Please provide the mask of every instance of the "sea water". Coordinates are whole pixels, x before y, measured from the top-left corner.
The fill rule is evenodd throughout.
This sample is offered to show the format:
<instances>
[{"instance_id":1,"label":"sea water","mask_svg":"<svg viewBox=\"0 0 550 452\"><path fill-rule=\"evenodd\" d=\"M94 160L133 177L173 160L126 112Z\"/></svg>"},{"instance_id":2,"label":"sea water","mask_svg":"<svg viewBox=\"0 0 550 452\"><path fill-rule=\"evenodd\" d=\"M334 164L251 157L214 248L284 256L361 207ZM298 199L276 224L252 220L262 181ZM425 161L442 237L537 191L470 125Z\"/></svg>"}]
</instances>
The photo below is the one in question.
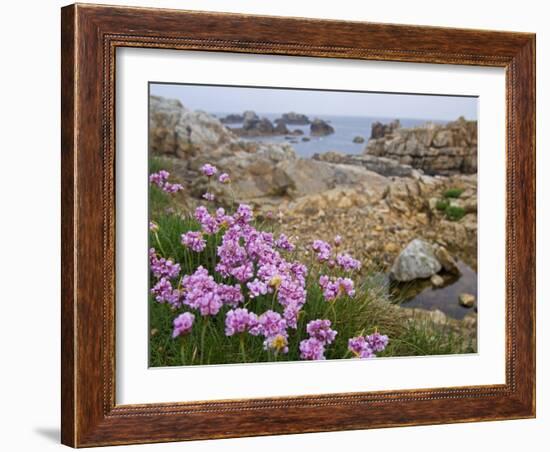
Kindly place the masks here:
<instances>
[{"instance_id":1,"label":"sea water","mask_svg":"<svg viewBox=\"0 0 550 452\"><path fill-rule=\"evenodd\" d=\"M376 122L388 124L397 118L345 116L308 115L310 120L317 118L324 120L336 130L333 134L318 137L310 135L310 125L298 125L286 124L290 132L297 129L302 130L303 134L295 136L285 135L250 137L242 137L242 140L277 143L289 143L301 157L310 157L314 154L330 151L337 151L350 154L361 154L366 146L371 133L372 124ZM402 127L407 128L421 126L429 122L444 124L449 121L429 119L421 119L399 118ZM257 113L260 118L267 117L271 122L280 117L281 113ZM225 124L229 129L242 127L242 123ZM353 139L358 136L363 137L365 141L361 143L354 143ZM229 113L215 113L215 117L222 118ZM302 137L310 138L310 141L302 141Z\"/></svg>"}]
</instances>

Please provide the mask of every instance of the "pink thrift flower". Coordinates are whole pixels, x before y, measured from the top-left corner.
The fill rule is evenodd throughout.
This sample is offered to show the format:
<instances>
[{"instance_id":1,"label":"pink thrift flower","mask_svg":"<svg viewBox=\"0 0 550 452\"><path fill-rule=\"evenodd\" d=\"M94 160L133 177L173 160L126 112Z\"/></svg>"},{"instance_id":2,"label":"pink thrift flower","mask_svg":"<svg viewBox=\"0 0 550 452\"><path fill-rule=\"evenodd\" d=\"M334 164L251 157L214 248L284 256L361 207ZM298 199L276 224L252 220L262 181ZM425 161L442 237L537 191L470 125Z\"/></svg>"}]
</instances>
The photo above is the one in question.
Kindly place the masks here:
<instances>
[{"instance_id":1,"label":"pink thrift flower","mask_svg":"<svg viewBox=\"0 0 550 452\"><path fill-rule=\"evenodd\" d=\"M355 294L354 286L354 282L350 278L346 278L338 277L334 279L330 279L327 275L322 275L319 280L319 284L323 292L326 301L333 301L342 295L353 297Z\"/></svg>"},{"instance_id":2,"label":"pink thrift flower","mask_svg":"<svg viewBox=\"0 0 550 452\"><path fill-rule=\"evenodd\" d=\"M338 247L339 246L341 245L342 241L342 237L340 235L336 235L334 238L334 245Z\"/></svg>"},{"instance_id":3,"label":"pink thrift flower","mask_svg":"<svg viewBox=\"0 0 550 452\"><path fill-rule=\"evenodd\" d=\"M154 233L158 232L159 228L158 224L152 221L150 221L149 224L149 230Z\"/></svg>"},{"instance_id":4,"label":"pink thrift flower","mask_svg":"<svg viewBox=\"0 0 550 452\"><path fill-rule=\"evenodd\" d=\"M257 324L253 332L251 329L251 334L256 335L260 334L266 337L272 337L277 335L282 334L286 335L286 321L279 313L269 310L259 316L258 319Z\"/></svg>"},{"instance_id":5,"label":"pink thrift flower","mask_svg":"<svg viewBox=\"0 0 550 452\"><path fill-rule=\"evenodd\" d=\"M202 315L216 315L223 305L223 301L218 293L219 287L212 276L208 274L207 270L200 265L193 274L184 276L182 280L182 286L184 290L184 303L192 308L199 310Z\"/></svg>"},{"instance_id":6,"label":"pink thrift flower","mask_svg":"<svg viewBox=\"0 0 550 452\"><path fill-rule=\"evenodd\" d=\"M190 231L181 235L181 243L188 248L196 252L201 252L205 249L206 245L206 241L203 237L201 231Z\"/></svg>"},{"instance_id":7,"label":"pink thrift flower","mask_svg":"<svg viewBox=\"0 0 550 452\"><path fill-rule=\"evenodd\" d=\"M361 358L371 358L376 357L372 349L369 344L363 336L359 336L357 337L353 337L348 340L348 348L356 357Z\"/></svg>"},{"instance_id":8,"label":"pink thrift flower","mask_svg":"<svg viewBox=\"0 0 550 452\"><path fill-rule=\"evenodd\" d=\"M257 317L254 313L250 312L245 308L238 308L233 310L228 311L226 316L225 323L225 334L228 336L232 336L232 335L245 332L256 326L257 322Z\"/></svg>"},{"instance_id":9,"label":"pink thrift flower","mask_svg":"<svg viewBox=\"0 0 550 452\"><path fill-rule=\"evenodd\" d=\"M350 255L346 253L347 254L338 254L336 258L336 261L341 268L346 271L357 270L361 269L361 262L355 259Z\"/></svg>"},{"instance_id":10,"label":"pink thrift flower","mask_svg":"<svg viewBox=\"0 0 550 452\"><path fill-rule=\"evenodd\" d=\"M180 184L174 184L167 181L167 180L170 175L169 171L161 170L159 172L153 173L149 176L149 182L155 185L164 191L168 193L175 193L183 189L183 186Z\"/></svg>"},{"instance_id":11,"label":"pink thrift flower","mask_svg":"<svg viewBox=\"0 0 550 452\"><path fill-rule=\"evenodd\" d=\"M205 193L204 193L202 197L206 200L210 201L214 201L215 197L215 195L211 193L207 192Z\"/></svg>"},{"instance_id":12,"label":"pink thrift flower","mask_svg":"<svg viewBox=\"0 0 550 452\"><path fill-rule=\"evenodd\" d=\"M160 170L160 171L150 174L149 178L149 182L152 184L156 185L160 188L162 188L167 180L170 174L169 172L164 170Z\"/></svg>"},{"instance_id":13,"label":"pink thrift flower","mask_svg":"<svg viewBox=\"0 0 550 452\"><path fill-rule=\"evenodd\" d=\"M230 306L235 307L244 301L244 297L241 291L241 288L239 284L232 285L218 284L217 294L223 303Z\"/></svg>"},{"instance_id":14,"label":"pink thrift flower","mask_svg":"<svg viewBox=\"0 0 550 452\"><path fill-rule=\"evenodd\" d=\"M325 262L329 260L331 255L331 247L328 243L321 240L315 240L312 245L313 251L317 254L317 258L319 262Z\"/></svg>"},{"instance_id":15,"label":"pink thrift flower","mask_svg":"<svg viewBox=\"0 0 550 452\"><path fill-rule=\"evenodd\" d=\"M381 352L385 349L389 342L389 339L387 335L382 335L376 332L365 338L371 349L376 353Z\"/></svg>"},{"instance_id":16,"label":"pink thrift flower","mask_svg":"<svg viewBox=\"0 0 550 452\"><path fill-rule=\"evenodd\" d=\"M256 278L252 281L247 283L247 287L249 290L249 294L250 298L254 298L259 296L261 295L265 295L268 291L268 287L265 283L261 281Z\"/></svg>"},{"instance_id":17,"label":"pink thrift flower","mask_svg":"<svg viewBox=\"0 0 550 452\"><path fill-rule=\"evenodd\" d=\"M181 184L175 183L165 182L162 188L166 193L175 193L179 191L183 190L183 186Z\"/></svg>"},{"instance_id":18,"label":"pink thrift flower","mask_svg":"<svg viewBox=\"0 0 550 452\"><path fill-rule=\"evenodd\" d=\"M192 328L195 317L192 313L186 312L176 317L173 322L173 331L172 336L173 338L190 333Z\"/></svg>"},{"instance_id":19,"label":"pink thrift flower","mask_svg":"<svg viewBox=\"0 0 550 452\"><path fill-rule=\"evenodd\" d=\"M337 332L331 329L331 321L318 319L319 320L313 320L308 323L306 327L306 330L309 336L318 340L325 345L331 344L335 339Z\"/></svg>"},{"instance_id":20,"label":"pink thrift flower","mask_svg":"<svg viewBox=\"0 0 550 452\"><path fill-rule=\"evenodd\" d=\"M156 301L159 303L167 303L174 307L179 307L181 304L181 292L177 289L173 289L172 285L168 279L163 277L154 285L150 292L154 295Z\"/></svg>"},{"instance_id":21,"label":"pink thrift flower","mask_svg":"<svg viewBox=\"0 0 550 452\"><path fill-rule=\"evenodd\" d=\"M210 177L216 174L217 174L218 170L216 167L208 163L205 163L200 169L204 176Z\"/></svg>"},{"instance_id":22,"label":"pink thrift flower","mask_svg":"<svg viewBox=\"0 0 550 452\"><path fill-rule=\"evenodd\" d=\"M285 332L271 337L269 337L265 340L263 345L265 350L275 350L276 353L288 353L288 337Z\"/></svg>"},{"instance_id":23,"label":"pink thrift flower","mask_svg":"<svg viewBox=\"0 0 550 452\"><path fill-rule=\"evenodd\" d=\"M287 251L292 251L295 249L295 245L290 242L288 238L285 234L280 234L279 238L275 243L276 246L281 249Z\"/></svg>"},{"instance_id":24,"label":"pink thrift flower","mask_svg":"<svg viewBox=\"0 0 550 452\"><path fill-rule=\"evenodd\" d=\"M149 249L149 255L150 269L152 273L156 278L160 278L165 277L169 279L173 279L179 276L180 270L180 266L178 263L174 263L171 259L160 258L158 257L154 248Z\"/></svg>"},{"instance_id":25,"label":"pink thrift flower","mask_svg":"<svg viewBox=\"0 0 550 452\"><path fill-rule=\"evenodd\" d=\"M223 184L227 184L231 182L231 180L229 174L225 173L221 173L218 179L219 182Z\"/></svg>"},{"instance_id":26,"label":"pink thrift flower","mask_svg":"<svg viewBox=\"0 0 550 452\"><path fill-rule=\"evenodd\" d=\"M322 342L315 338L309 338L301 341L299 346L301 359L306 360L322 360L326 359L324 355L325 350L324 346Z\"/></svg>"}]
</instances>

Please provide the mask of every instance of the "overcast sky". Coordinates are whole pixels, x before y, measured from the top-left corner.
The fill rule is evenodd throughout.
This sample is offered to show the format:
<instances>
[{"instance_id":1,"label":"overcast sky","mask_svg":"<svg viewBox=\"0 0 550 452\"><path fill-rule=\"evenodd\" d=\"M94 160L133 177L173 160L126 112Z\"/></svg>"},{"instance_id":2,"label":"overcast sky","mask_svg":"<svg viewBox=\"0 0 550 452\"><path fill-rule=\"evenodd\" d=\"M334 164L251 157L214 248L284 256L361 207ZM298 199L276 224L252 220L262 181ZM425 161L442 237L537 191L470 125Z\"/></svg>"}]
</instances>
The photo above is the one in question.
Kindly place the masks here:
<instances>
[{"instance_id":1,"label":"overcast sky","mask_svg":"<svg viewBox=\"0 0 550 452\"><path fill-rule=\"evenodd\" d=\"M240 113L246 110L253 110L258 113L282 113L292 111L309 115L362 116L369 117L453 120L461 116L471 119L477 119L477 98L433 95L395 94L381 93L330 91L212 86L204 85L150 84L150 94L179 99L187 107L194 110L198 109L213 113Z\"/></svg>"}]
</instances>

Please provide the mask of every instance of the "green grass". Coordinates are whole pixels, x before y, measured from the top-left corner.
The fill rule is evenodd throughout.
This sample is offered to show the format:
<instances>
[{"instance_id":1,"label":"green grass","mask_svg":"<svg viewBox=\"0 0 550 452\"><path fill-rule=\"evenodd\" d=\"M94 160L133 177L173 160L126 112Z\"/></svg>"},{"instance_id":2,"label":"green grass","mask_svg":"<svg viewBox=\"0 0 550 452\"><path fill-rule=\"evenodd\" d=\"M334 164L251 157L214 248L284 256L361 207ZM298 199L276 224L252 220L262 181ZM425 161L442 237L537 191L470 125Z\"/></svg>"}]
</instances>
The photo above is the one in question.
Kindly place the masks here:
<instances>
[{"instance_id":1,"label":"green grass","mask_svg":"<svg viewBox=\"0 0 550 452\"><path fill-rule=\"evenodd\" d=\"M461 353L474 353L475 350L471 343L461 336L449 330L443 326L436 326L431 322L424 320L417 320L408 323L403 333L390 342L388 346L379 356L418 356L445 355Z\"/></svg>"},{"instance_id":2,"label":"green grass","mask_svg":"<svg viewBox=\"0 0 550 452\"><path fill-rule=\"evenodd\" d=\"M461 207L449 205L445 210L445 214L448 219L452 221L457 221L463 218L465 214L465 209Z\"/></svg>"},{"instance_id":3,"label":"green grass","mask_svg":"<svg viewBox=\"0 0 550 452\"><path fill-rule=\"evenodd\" d=\"M443 196L446 198L458 198L464 191L464 189L458 188L452 188L447 190L443 193Z\"/></svg>"},{"instance_id":4,"label":"green grass","mask_svg":"<svg viewBox=\"0 0 550 452\"><path fill-rule=\"evenodd\" d=\"M449 205L449 201L446 199L441 199L436 202L436 209L440 211L445 211Z\"/></svg>"}]
</instances>

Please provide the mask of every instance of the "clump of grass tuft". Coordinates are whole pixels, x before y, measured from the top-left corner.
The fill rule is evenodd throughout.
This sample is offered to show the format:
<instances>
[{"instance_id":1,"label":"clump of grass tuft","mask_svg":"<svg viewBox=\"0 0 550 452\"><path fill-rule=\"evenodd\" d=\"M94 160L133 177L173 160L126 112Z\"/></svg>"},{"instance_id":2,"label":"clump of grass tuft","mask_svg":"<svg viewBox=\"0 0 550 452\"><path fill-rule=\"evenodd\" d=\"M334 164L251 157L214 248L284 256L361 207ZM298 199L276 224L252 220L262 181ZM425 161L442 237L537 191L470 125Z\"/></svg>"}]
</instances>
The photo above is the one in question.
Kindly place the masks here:
<instances>
[{"instance_id":1,"label":"clump of grass tuft","mask_svg":"<svg viewBox=\"0 0 550 452\"><path fill-rule=\"evenodd\" d=\"M448 200L446 199L440 199L442 200L438 200L436 204L436 209L440 211L445 211L450 204Z\"/></svg>"},{"instance_id":2,"label":"clump of grass tuft","mask_svg":"<svg viewBox=\"0 0 550 452\"><path fill-rule=\"evenodd\" d=\"M452 221L457 221L464 217L465 213L465 209L461 207L449 205L445 210L445 213L448 219Z\"/></svg>"},{"instance_id":3,"label":"clump of grass tuft","mask_svg":"<svg viewBox=\"0 0 550 452\"><path fill-rule=\"evenodd\" d=\"M464 189L460 188L452 188L447 190L443 193L443 196L446 198L458 198L464 191Z\"/></svg>"}]
</instances>

